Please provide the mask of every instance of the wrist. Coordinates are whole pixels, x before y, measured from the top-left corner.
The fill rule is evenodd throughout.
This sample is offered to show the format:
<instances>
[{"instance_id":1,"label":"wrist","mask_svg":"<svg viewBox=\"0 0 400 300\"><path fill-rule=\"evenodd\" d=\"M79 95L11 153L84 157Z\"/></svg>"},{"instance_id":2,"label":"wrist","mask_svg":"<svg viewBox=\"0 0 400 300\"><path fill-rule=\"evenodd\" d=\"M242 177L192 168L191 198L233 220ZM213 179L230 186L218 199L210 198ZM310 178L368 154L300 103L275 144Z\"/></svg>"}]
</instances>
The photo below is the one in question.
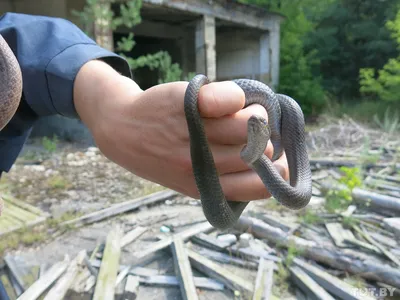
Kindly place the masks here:
<instances>
[{"instance_id":1,"label":"wrist","mask_svg":"<svg viewBox=\"0 0 400 300\"><path fill-rule=\"evenodd\" d=\"M99 127L99 122L108 116L111 111L121 108L126 103L126 99L132 99L142 91L138 85L131 79L120 74L105 62L94 60L85 64L78 73L74 85L74 105L79 116L82 121L92 132Z\"/></svg>"}]
</instances>

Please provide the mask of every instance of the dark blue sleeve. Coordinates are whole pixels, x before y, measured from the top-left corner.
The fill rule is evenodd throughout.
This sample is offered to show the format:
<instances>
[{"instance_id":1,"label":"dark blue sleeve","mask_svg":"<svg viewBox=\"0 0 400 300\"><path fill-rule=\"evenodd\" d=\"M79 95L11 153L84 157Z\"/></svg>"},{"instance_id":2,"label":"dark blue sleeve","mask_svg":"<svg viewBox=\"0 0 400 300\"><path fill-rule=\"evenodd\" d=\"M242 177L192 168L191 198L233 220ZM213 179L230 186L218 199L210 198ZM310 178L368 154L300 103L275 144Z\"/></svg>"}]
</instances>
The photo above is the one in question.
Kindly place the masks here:
<instances>
[{"instance_id":1,"label":"dark blue sleeve","mask_svg":"<svg viewBox=\"0 0 400 300\"><path fill-rule=\"evenodd\" d=\"M128 64L122 57L99 46L73 23L65 19L14 13L6 13L0 19L0 33L13 51L20 65L23 78L23 93L20 106L10 123L0 132L0 172L9 170L20 152L36 120L41 117L57 114L73 118L78 118L73 101L73 88L74 80L80 68L89 60L100 59L108 63L121 74L131 78L131 72Z\"/></svg>"}]
</instances>

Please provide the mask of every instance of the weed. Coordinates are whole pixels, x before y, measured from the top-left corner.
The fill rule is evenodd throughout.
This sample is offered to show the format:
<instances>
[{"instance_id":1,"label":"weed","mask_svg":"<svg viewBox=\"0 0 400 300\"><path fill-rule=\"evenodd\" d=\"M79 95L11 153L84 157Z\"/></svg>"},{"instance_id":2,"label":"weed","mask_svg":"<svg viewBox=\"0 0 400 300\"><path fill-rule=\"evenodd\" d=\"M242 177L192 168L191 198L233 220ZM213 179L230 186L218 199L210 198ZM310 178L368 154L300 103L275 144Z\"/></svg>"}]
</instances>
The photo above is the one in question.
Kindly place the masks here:
<instances>
[{"instance_id":1,"label":"weed","mask_svg":"<svg viewBox=\"0 0 400 300\"><path fill-rule=\"evenodd\" d=\"M62 190L66 189L71 186L70 182L64 177L60 175L54 175L47 180L47 183L50 188L54 190Z\"/></svg>"},{"instance_id":2,"label":"weed","mask_svg":"<svg viewBox=\"0 0 400 300\"><path fill-rule=\"evenodd\" d=\"M0 256L3 255L6 250L10 250L18 248L19 245L29 246L39 242L44 241L47 237L47 231L42 229L43 228L29 229L24 227L10 234L3 238L0 244Z\"/></svg>"},{"instance_id":3,"label":"weed","mask_svg":"<svg viewBox=\"0 0 400 300\"><path fill-rule=\"evenodd\" d=\"M362 185L362 180L360 174L360 168L341 167L340 170L345 174L338 181L343 184L345 188L329 190L327 194L326 199L325 207L328 212L334 213L347 208L352 202L352 192L353 188L357 187Z\"/></svg>"},{"instance_id":4,"label":"weed","mask_svg":"<svg viewBox=\"0 0 400 300\"><path fill-rule=\"evenodd\" d=\"M353 217L349 216L345 216L344 218L343 216L342 223L345 228L352 229L355 224L356 226L359 222L359 220Z\"/></svg>"},{"instance_id":5,"label":"weed","mask_svg":"<svg viewBox=\"0 0 400 300\"><path fill-rule=\"evenodd\" d=\"M297 246L294 243L290 242L287 250L287 254L284 262L287 267L291 266L292 262L293 262L294 258L300 255L301 255L301 250L299 250Z\"/></svg>"},{"instance_id":6,"label":"weed","mask_svg":"<svg viewBox=\"0 0 400 300\"><path fill-rule=\"evenodd\" d=\"M273 278L274 276L273 294L276 295L282 295L284 291L287 291L289 287L288 280L290 273L282 262L278 262L280 263L277 263L277 272L274 272Z\"/></svg>"},{"instance_id":7,"label":"weed","mask_svg":"<svg viewBox=\"0 0 400 300\"><path fill-rule=\"evenodd\" d=\"M321 218L313 211L309 209L306 209L300 216L301 221L307 224L315 224L320 222L321 220Z\"/></svg>"},{"instance_id":8,"label":"weed","mask_svg":"<svg viewBox=\"0 0 400 300\"><path fill-rule=\"evenodd\" d=\"M58 138L55 134L52 139L51 139L47 137L46 136L42 138L42 144L45 150L51 153L55 152L57 149Z\"/></svg>"},{"instance_id":9,"label":"weed","mask_svg":"<svg viewBox=\"0 0 400 300\"><path fill-rule=\"evenodd\" d=\"M373 117L374 122L381 128L381 129L390 134L392 134L396 131L400 130L400 121L399 116L397 111L393 111L393 115L390 115L390 108L387 108L383 116L382 121L380 119L376 113Z\"/></svg>"}]
</instances>

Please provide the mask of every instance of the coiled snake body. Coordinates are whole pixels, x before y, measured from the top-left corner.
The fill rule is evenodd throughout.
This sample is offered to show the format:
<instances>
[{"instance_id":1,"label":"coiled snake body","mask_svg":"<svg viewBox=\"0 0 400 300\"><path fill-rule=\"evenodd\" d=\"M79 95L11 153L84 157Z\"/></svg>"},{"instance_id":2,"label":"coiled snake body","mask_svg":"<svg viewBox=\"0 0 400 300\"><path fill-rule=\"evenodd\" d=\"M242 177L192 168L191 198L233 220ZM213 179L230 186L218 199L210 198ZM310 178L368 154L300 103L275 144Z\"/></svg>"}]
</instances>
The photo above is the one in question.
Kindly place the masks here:
<instances>
[{"instance_id":1,"label":"coiled snake body","mask_svg":"<svg viewBox=\"0 0 400 300\"><path fill-rule=\"evenodd\" d=\"M4 128L14 115L20 102L22 94L22 76L20 67L18 62L9 46L2 36L0 34L0 131ZM0 194L0 216L2 211L3 205Z\"/></svg>"},{"instance_id":2,"label":"coiled snake body","mask_svg":"<svg viewBox=\"0 0 400 300\"><path fill-rule=\"evenodd\" d=\"M248 122L248 142L241 152L241 158L258 174L270 193L282 204L292 209L300 209L307 205L311 197L311 174L305 141L303 114L298 104L288 96L276 94L266 85L254 80L241 79L233 81L244 90L246 101L245 107L256 102L266 108L268 115L268 123L262 117L252 116ZM189 83L184 99L184 107L190 138L193 171L200 196L204 213L208 221L215 227L222 229L233 226L249 202L234 202L226 199L219 182L219 177L198 110L197 101L199 91L202 86L208 83L207 76L197 75ZM16 112L22 96L22 76L20 67L16 58L4 39L0 34L0 131L4 128ZM289 164L290 184L284 181L271 162L280 157L284 150ZM269 138L275 148L272 161L263 154ZM2 208L2 203L0 197L0 215Z\"/></svg>"},{"instance_id":3,"label":"coiled snake body","mask_svg":"<svg viewBox=\"0 0 400 300\"><path fill-rule=\"evenodd\" d=\"M275 93L265 84L256 80L244 79L233 80L245 93L245 107L256 102L266 108L268 116L268 123L264 118L253 115L248 121L248 142L241 152L241 158L257 173L272 196L283 205L291 209L300 209L306 206L311 198L312 190L311 172L305 140L305 124L302 110L295 100L285 95ZM226 199L219 181L219 177L207 139L197 103L199 91L202 86L209 83L208 78L201 74L196 76L189 82L184 99L184 108L190 139L190 149L194 176L199 193L204 213L210 224L219 229L225 229L233 226L249 203L243 202L230 201ZM290 183L286 182L271 163L281 156L283 151L285 152L289 168ZM274 147L274 152L271 160L264 154L269 138Z\"/></svg>"}]
</instances>

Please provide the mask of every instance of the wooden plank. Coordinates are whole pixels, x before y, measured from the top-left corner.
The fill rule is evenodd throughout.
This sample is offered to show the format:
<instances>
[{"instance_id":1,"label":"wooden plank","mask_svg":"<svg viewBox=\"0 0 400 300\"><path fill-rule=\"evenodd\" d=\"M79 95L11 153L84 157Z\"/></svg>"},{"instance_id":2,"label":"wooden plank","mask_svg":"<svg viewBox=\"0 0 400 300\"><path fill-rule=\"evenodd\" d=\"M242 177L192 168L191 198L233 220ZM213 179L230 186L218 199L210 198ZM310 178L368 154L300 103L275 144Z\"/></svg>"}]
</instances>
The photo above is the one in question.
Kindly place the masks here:
<instances>
[{"instance_id":1,"label":"wooden plank","mask_svg":"<svg viewBox=\"0 0 400 300\"><path fill-rule=\"evenodd\" d=\"M164 275L153 275L151 276L139 276L140 283L148 285L171 286L179 286L179 281L176 276ZM194 283L196 287L202 289L220 291L224 290L224 284L217 280L212 279L205 277L198 277L194 276Z\"/></svg>"},{"instance_id":2,"label":"wooden plank","mask_svg":"<svg viewBox=\"0 0 400 300\"><path fill-rule=\"evenodd\" d=\"M262 257L267 260L273 261L278 263L283 262L281 258L274 255L269 254L269 252L262 249L254 249L250 247L241 248L237 245L236 245L229 247L229 251L237 256L242 257L253 260L258 262L261 257Z\"/></svg>"},{"instance_id":3,"label":"wooden plank","mask_svg":"<svg viewBox=\"0 0 400 300\"><path fill-rule=\"evenodd\" d=\"M300 268L296 266L292 266L289 268L293 282L308 296L306 297L317 300L334 300L334 298L314 280L305 272Z\"/></svg>"},{"instance_id":4,"label":"wooden plank","mask_svg":"<svg viewBox=\"0 0 400 300\"><path fill-rule=\"evenodd\" d=\"M18 296L24 292L29 286L25 279L25 276L27 272L26 268L24 266L20 266L13 256L9 255L4 256L4 261L11 275L15 280L15 281L19 288L20 292L16 291L17 295Z\"/></svg>"},{"instance_id":5,"label":"wooden plank","mask_svg":"<svg viewBox=\"0 0 400 300\"><path fill-rule=\"evenodd\" d=\"M173 241L173 237L169 237L154 243L145 250L138 251L132 254L136 257L136 264L144 265L148 263L153 259L156 252L164 249L170 246ZM175 234L175 235L179 237L184 241L197 234L202 232L206 232L214 229L208 221L201 223L197 224L187 229Z\"/></svg>"},{"instance_id":6,"label":"wooden plank","mask_svg":"<svg viewBox=\"0 0 400 300\"><path fill-rule=\"evenodd\" d=\"M11 215L13 217L23 221L24 222L33 220L39 217L41 215L34 214L17 206L13 205L8 205L7 208L7 214Z\"/></svg>"},{"instance_id":7,"label":"wooden plank","mask_svg":"<svg viewBox=\"0 0 400 300\"><path fill-rule=\"evenodd\" d=\"M27 223L23 224L25 228L29 228L40 224L46 221L47 217L40 217L36 219ZM2 238L7 235L21 228L21 226L20 224L13 227L10 227L2 231L0 231L0 238Z\"/></svg>"},{"instance_id":8,"label":"wooden plank","mask_svg":"<svg viewBox=\"0 0 400 300\"><path fill-rule=\"evenodd\" d=\"M7 202L13 205L17 206L38 216L48 216L49 214L41 210L36 207L29 204L23 201L21 201L10 195L4 194L2 194L3 199Z\"/></svg>"},{"instance_id":9,"label":"wooden plank","mask_svg":"<svg viewBox=\"0 0 400 300\"><path fill-rule=\"evenodd\" d=\"M325 225L336 246L343 248L349 247L349 244L344 241L346 240L352 240L356 239L354 235L350 230L346 229L343 228L342 224L335 222L333 223L326 223Z\"/></svg>"},{"instance_id":10,"label":"wooden plank","mask_svg":"<svg viewBox=\"0 0 400 300\"><path fill-rule=\"evenodd\" d=\"M298 258L294 258L293 264L301 268L312 278L320 285L329 292L335 296L341 299L346 300L370 300L375 299L366 295L358 296L354 291L355 287L350 285L336 277L331 275L312 265Z\"/></svg>"},{"instance_id":11,"label":"wooden plank","mask_svg":"<svg viewBox=\"0 0 400 300\"><path fill-rule=\"evenodd\" d=\"M205 248L196 248L196 252L205 257L223 264L226 264L238 266L246 269L250 269L257 270L258 266L257 262L253 261L247 261L240 258L235 257L231 255L215 251Z\"/></svg>"},{"instance_id":12,"label":"wooden plank","mask_svg":"<svg viewBox=\"0 0 400 300\"><path fill-rule=\"evenodd\" d=\"M121 241L123 234L122 228L118 225L114 225L107 237L106 243L100 268L97 280L93 297L93 300L113 300L115 296L115 284L118 270L121 251Z\"/></svg>"},{"instance_id":13,"label":"wooden plank","mask_svg":"<svg viewBox=\"0 0 400 300\"><path fill-rule=\"evenodd\" d=\"M225 250L229 245L230 247L230 243L228 243L221 241L214 237L204 233L200 233L192 237L191 236L191 241L192 241L197 244L201 245L214 250L221 251L225 251Z\"/></svg>"},{"instance_id":14,"label":"wooden plank","mask_svg":"<svg viewBox=\"0 0 400 300\"><path fill-rule=\"evenodd\" d=\"M289 235L279 228L273 227L257 219L249 217L242 216L235 225L234 228L243 232L251 232L256 238L265 239L269 242L287 248L293 246L299 251L300 255L311 259L315 261L348 273L356 275L369 280L378 281L388 284L395 287L400 288L400 272L399 268L395 268L388 264L384 264L373 259L362 259L354 253L342 251L332 247L326 247L322 244L292 235Z\"/></svg>"},{"instance_id":15,"label":"wooden plank","mask_svg":"<svg viewBox=\"0 0 400 300\"><path fill-rule=\"evenodd\" d=\"M136 239L146 232L148 229L149 228L139 226L137 227L126 234L122 237L121 244L121 248L123 248L134 241Z\"/></svg>"},{"instance_id":16,"label":"wooden plank","mask_svg":"<svg viewBox=\"0 0 400 300\"><path fill-rule=\"evenodd\" d=\"M355 238L353 239L346 239L345 237L344 242L347 243L348 243L352 245L360 247L373 252L377 254L381 254L382 252L376 247L370 244L359 240Z\"/></svg>"},{"instance_id":17,"label":"wooden plank","mask_svg":"<svg viewBox=\"0 0 400 300\"><path fill-rule=\"evenodd\" d=\"M49 291L43 300L63 300L73 282L76 278L77 275L80 270L80 266L83 260L86 255L86 251L82 249L68 267L66 271L57 282Z\"/></svg>"},{"instance_id":18,"label":"wooden plank","mask_svg":"<svg viewBox=\"0 0 400 300\"><path fill-rule=\"evenodd\" d=\"M41 296L60 276L64 273L67 268L69 263L69 259L67 257L65 260L56 263L41 277L22 294L17 300L35 300Z\"/></svg>"},{"instance_id":19,"label":"wooden plank","mask_svg":"<svg viewBox=\"0 0 400 300\"><path fill-rule=\"evenodd\" d=\"M124 300L135 300L137 297L139 286L139 277L137 276L132 275L128 275L125 286L123 296Z\"/></svg>"},{"instance_id":20,"label":"wooden plank","mask_svg":"<svg viewBox=\"0 0 400 300\"><path fill-rule=\"evenodd\" d=\"M62 226L71 225L78 227L86 225L103 220L110 217L125 213L146 205L152 204L163 201L178 195L178 193L174 191L170 190L165 190L163 191L157 192L150 195L138 198L120 203L115 204L110 207L97 211L87 214L78 218L61 223Z\"/></svg>"},{"instance_id":21,"label":"wooden plank","mask_svg":"<svg viewBox=\"0 0 400 300\"><path fill-rule=\"evenodd\" d=\"M124 280L127 275L129 275L129 274L131 267L129 266L127 266L119 272L117 278L116 277L115 287L117 288L122 281Z\"/></svg>"},{"instance_id":22,"label":"wooden plank","mask_svg":"<svg viewBox=\"0 0 400 300\"><path fill-rule=\"evenodd\" d=\"M98 272L92 265L88 257L87 256L86 254L83 258L83 261L86 266L91 274L96 277L97 277L98 273Z\"/></svg>"},{"instance_id":23,"label":"wooden plank","mask_svg":"<svg viewBox=\"0 0 400 300\"><path fill-rule=\"evenodd\" d=\"M7 291L0 277L0 299L4 300L8 300L10 299L8 295ZM2 205L2 201L0 196L0 212L1 214Z\"/></svg>"},{"instance_id":24,"label":"wooden plank","mask_svg":"<svg viewBox=\"0 0 400 300\"><path fill-rule=\"evenodd\" d=\"M400 239L400 218L387 218L383 219L383 225L393 233L397 238L398 239Z\"/></svg>"},{"instance_id":25,"label":"wooden plank","mask_svg":"<svg viewBox=\"0 0 400 300\"><path fill-rule=\"evenodd\" d=\"M264 258L260 258L259 266L257 274L255 286L253 295L252 300L269 300L273 298L271 298L272 292L273 276L274 266L274 262L265 260Z\"/></svg>"},{"instance_id":26,"label":"wooden plank","mask_svg":"<svg viewBox=\"0 0 400 300\"><path fill-rule=\"evenodd\" d=\"M386 250L384 246L377 242L370 236L366 230L362 230L357 226L356 225L352 227L370 243L381 251L386 257L392 261L397 265L400 267L400 261L397 257L387 250Z\"/></svg>"},{"instance_id":27,"label":"wooden plank","mask_svg":"<svg viewBox=\"0 0 400 300\"><path fill-rule=\"evenodd\" d=\"M0 277L0 279L6 291L6 292L10 298L11 299L16 299L17 297L17 295L14 290L10 280L6 274L2 274Z\"/></svg>"},{"instance_id":28,"label":"wooden plank","mask_svg":"<svg viewBox=\"0 0 400 300\"><path fill-rule=\"evenodd\" d=\"M400 198L389 196L371 191L362 189L357 187L352 190L352 197L354 201L368 205L371 207L386 209L392 212L400 212Z\"/></svg>"},{"instance_id":29,"label":"wooden plank","mask_svg":"<svg viewBox=\"0 0 400 300\"><path fill-rule=\"evenodd\" d=\"M182 240L179 236L174 236L172 245L171 243L171 248L173 256L174 262L174 267L175 273L179 281L182 298L185 300L197 300L198 298L195 285L193 280L193 276L190 263L188 257L187 252Z\"/></svg>"},{"instance_id":30,"label":"wooden plank","mask_svg":"<svg viewBox=\"0 0 400 300\"><path fill-rule=\"evenodd\" d=\"M190 262L192 266L201 272L209 276L218 280L228 287L234 291L239 291L248 297L251 297L254 289L254 285L250 282L245 279L238 276L230 272L208 259L202 256L190 249L187 249L189 257Z\"/></svg>"}]
</instances>

